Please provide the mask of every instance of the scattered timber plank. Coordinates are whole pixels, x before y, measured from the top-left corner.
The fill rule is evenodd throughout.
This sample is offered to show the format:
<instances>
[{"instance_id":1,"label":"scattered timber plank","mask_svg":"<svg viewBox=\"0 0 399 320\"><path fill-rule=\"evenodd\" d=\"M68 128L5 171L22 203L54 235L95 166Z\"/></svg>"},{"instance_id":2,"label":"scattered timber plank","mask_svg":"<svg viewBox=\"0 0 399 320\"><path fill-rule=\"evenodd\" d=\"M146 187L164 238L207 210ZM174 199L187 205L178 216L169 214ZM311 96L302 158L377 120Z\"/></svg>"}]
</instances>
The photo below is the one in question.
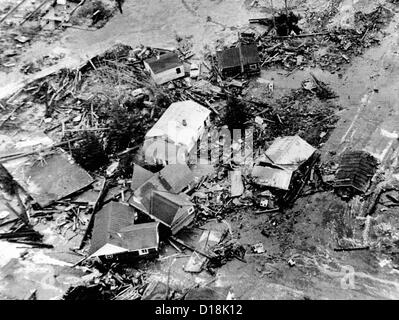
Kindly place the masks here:
<instances>
[{"instance_id":1,"label":"scattered timber plank","mask_svg":"<svg viewBox=\"0 0 399 320\"><path fill-rule=\"evenodd\" d=\"M24 19L19 25L22 25L27 21L37 12L50 0L45 0L37 7L26 17Z\"/></svg>"},{"instance_id":2,"label":"scattered timber plank","mask_svg":"<svg viewBox=\"0 0 399 320\"><path fill-rule=\"evenodd\" d=\"M213 258L209 255L203 252L202 251L195 248L190 245L187 244L183 241L173 236L171 236L171 239L175 242L190 250L194 252L197 252L205 257L209 259L211 259Z\"/></svg>"},{"instance_id":3,"label":"scattered timber plank","mask_svg":"<svg viewBox=\"0 0 399 320\"><path fill-rule=\"evenodd\" d=\"M104 177L100 192L94 205L92 210L92 214L89 221L88 225L86 229L80 245L78 250L81 250L84 246L89 235L94 225L94 217L96 213L100 206L102 200L105 195L107 188L107 181Z\"/></svg>"}]
</instances>

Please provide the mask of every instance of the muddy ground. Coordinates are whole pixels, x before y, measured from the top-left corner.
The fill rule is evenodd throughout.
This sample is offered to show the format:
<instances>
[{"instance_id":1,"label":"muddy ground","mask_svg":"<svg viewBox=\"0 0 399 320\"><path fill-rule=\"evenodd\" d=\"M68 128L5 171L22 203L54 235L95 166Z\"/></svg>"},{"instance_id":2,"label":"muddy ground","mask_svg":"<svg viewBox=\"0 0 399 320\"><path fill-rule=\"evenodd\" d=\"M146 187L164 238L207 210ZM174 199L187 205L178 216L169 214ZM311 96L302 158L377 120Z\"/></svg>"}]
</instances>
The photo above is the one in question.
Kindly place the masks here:
<instances>
[{"instance_id":1,"label":"muddy ground","mask_svg":"<svg viewBox=\"0 0 399 320\"><path fill-rule=\"evenodd\" d=\"M246 261L233 260L216 270L215 287L228 287L236 299L399 299L398 265L397 255L388 253L395 250L399 227L396 209L378 205L371 219L371 227L365 231L366 219L349 210L353 203L346 203L329 190L298 199L293 208L283 213L257 215L244 207L225 217L234 235L247 250ZM102 28L92 31L69 28L63 31L51 32L50 39L36 38L19 50L19 58L15 66L0 70L0 98L8 96L28 81L64 67L77 67L83 62L119 42L134 46L142 44L154 47L176 47L176 37L188 37L193 45L192 51L200 58L209 50L234 42L238 31L262 30L261 26L248 25L248 19L268 15L272 12L268 1L258 1L260 6L250 6L254 1L228 0L154 0L146 1L125 1L123 14L116 12ZM398 34L399 13L397 5L383 0L382 5L392 12L393 17L385 27L378 43L371 46L334 71L318 66L305 66L292 71L280 66L265 66L260 77L274 82L273 98L277 99L300 87L311 71L321 80L329 85L336 95L338 122L328 138L321 146L322 162L327 165L333 164L346 149L367 150L380 161L385 180L389 181L397 179L398 136L399 110L396 103L399 98L396 84L399 77ZM1 241L1 267L5 265L27 250L28 255L24 261L15 261L15 272L3 271L8 280L0 285L1 296L5 299L22 299L33 289L40 287L38 299L60 298L68 286L78 282L84 271L68 268L82 257L64 256L63 249L74 246L61 235L54 236L49 230L48 237L56 237L59 245L56 253L49 250L28 250ZM316 26L351 28L354 23L355 12L372 12L376 6L375 1L302 0L289 2L292 9L302 15L301 26L310 32L317 30ZM214 278L205 271L196 276L182 271L188 257L174 259L176 252L171 246L164 246L160 261L139 264L136 268L146 271L149 280L160 280L165 282L170 269L170 286L176 290L189 287L198 282L206 282ZM40 71L30 74L21 73L21 67L29 62L40 60L50 53L60 54L52 66L43 66ZM361 245L371 245L369 250L342 252L333 251L344 241ZM42 117L43 110L25 111L26 122L16 118L27 127ZM260 242L267 251L262 254L251 253L250 246ZM56 281L39 281L49 269L55 274ZM273 1L275 7L282 7L285 1ZM392 245L387 251L386 241Z\"/></svg>"}]
</instances>

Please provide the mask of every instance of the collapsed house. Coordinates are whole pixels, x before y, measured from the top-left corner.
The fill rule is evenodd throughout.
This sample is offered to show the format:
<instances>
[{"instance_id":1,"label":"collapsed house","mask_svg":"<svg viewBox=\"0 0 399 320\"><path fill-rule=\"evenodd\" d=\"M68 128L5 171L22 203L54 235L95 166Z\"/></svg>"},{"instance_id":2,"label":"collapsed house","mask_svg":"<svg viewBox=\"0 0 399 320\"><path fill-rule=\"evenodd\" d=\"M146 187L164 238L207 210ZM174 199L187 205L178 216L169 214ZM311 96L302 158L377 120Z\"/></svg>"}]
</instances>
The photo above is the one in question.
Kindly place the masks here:
<instances>
[{"instance_id":1,"label":"collapsed house","mask_svg":"<svg viewBox=\"0 0 399 320\"><path fill-rule=\"evenodd\" d=\"M206 127L209 123L210 110L191 100L173 103L163 114L153 127L146 133L143 148L144 156L147 163L152 164L160 163L165 165L170 164L185 163L190 152L195 151L196 144L205 131Z\"/></svg>"},{"instance_id":2,"label":"collapsed house","mask_svg":"<svg viewBox=\"0 0 399 320\"><path fill-rule=\"evenodd\" d=\"M111 202L107 204L96 214L89 253L89 257L98 257L108 260L128 260L140 257L152 257L158 254L159 237L158 232L158 222L154 222L138 224L134 224L135 217L135 213L134 209L127 205L122 204L118 202Z\"/></svg>"},{"instance_id":3,"label":"collapsed house","mask_svg":"<svg viewBox=\"0 0 399 320\"><path fill-rule=\"evenodd\" d=\"M10 142L10 148L5 144L0 147L0 154L4 158L1 162L0 166L5 169L27 194L42 208L49 206L53 203L87 187L94 182L94 179L82 168L75 163L71 157L64 152L56 151L51 151L42 149L43 145L47 148L53 145L53 141L43 134L37 134L35 135L30 135L28 141L16 138L17 142ZM41 150L36 156L32 150Z\"/></svg>"},{"instance_id":4,"label":"collapsed house","mask_svg":"<svg viewBox=\"0 0 399 320\"><path fill-rule=\"evenodd\" d=\"M260 59L258 51L256 44L240 44L236 47L229 48L222 51L218 51L216 52L218 64L218 69L223 77L233 77L240 74L256 74L260 72Z\"/></svg>"},{"instance_id":5,"label":"collapsed house","mask_svg":"<svg viewBox=\"0 0 399 320\"><path fill-rule=\"evenodd\" d=\"M297 170L315 153L316 149L298 136L294 136L280 137L275 139L271 146L266 151L258 160L252 171L252 176L257 184L272 188L289 191L289 189L293 174Z\"/></svg>"},{"instance_id":6,"label":"collapsed house","mask_svg":"<svg viewBox=\"0 0 399 320\"><path fill-rule=\"evenodd\" d=\"M334 188L339 195L344 198L348 198L352 195L365 193L369 187L370 182L376 171L377 165L378 163L375 157L364 151L350 151L344 153L341 159L341 161L335 176L334 184Z\"/></svg>"},{"instance_id":7,"label":"collapsed house","mask_svg":"<svg viewBox=\"0 0 399 320\"><path fill-rule=\"evenodd\" d=\"M172 234L175 234L179 231L184 227L188 225L193 221L194 217L194 207L188 196L170 193L171 192L156 191L152 191L151 196L150 212L150 216L157 220L161 222L170 229Z\"/></svg>"},{"instance_id":8,"label":"collapsed house","mask_svg":"<svg viewBox=\"0 0 399 320\"><path fill-rule=\"evenodd\" d=\"M139 187L135 191L132 198L128 201L130 205L167 227L173 234L175 234L194 220L194 205L183 192L193 184L194 180L194 176L186 164L175 164L167 166L159 172L153 175ZM142 178L137 175L143 176L148 174L144 169L140 169L133 176L133 181L137 181Z\"/></svg>"},{"instance_id":9,"label":"collapsed house","mask_svg":"<svg viewBox=\"0 0 399 320\"><path fill-rule=\"evenodd\" d=\"M155 82L160 85L170 81L175 80L181 78L185 76L184 65L180 60L177 54L171 52L145 60L144 63L145 69L148 71Z\"/></svg>"}]
</instances>

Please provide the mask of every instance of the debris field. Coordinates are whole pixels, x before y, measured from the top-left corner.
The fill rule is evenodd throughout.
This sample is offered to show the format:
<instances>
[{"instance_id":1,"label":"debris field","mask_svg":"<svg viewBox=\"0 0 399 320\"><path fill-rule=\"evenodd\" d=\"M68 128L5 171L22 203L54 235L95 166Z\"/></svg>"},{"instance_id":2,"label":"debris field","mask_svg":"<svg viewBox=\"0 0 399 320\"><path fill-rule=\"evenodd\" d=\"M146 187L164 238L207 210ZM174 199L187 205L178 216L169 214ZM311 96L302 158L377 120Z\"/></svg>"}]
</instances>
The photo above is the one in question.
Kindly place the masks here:
<instances>
[{"instance_id":1,"label":"debris field","mask_svg":"<svg viewBox=\"0 0 399 320\"><path fill-rule=\"evenodd\" d=\"M9 4L0 10L0 72L6 73L17 67L22 74L34 75L18 90L0 100L0 252L0 299L126 300L241 299L398 298L399 294L395 274L398 267L399 224L398 216L397 133L381 128L371 133L372 148L354 142L366 134L367 128L350 131L359 116L344 118L345 112L356 104L346 105L337 84L364 55L380 46L398 15L397 4L384 1L353 13L351 24L334 23L342 12L341 1L326 1L325 10L307 10L296 1L274 6L267 1L243 1L244 9L253 15L244 26L231 30L231 42L224 41L195 52L191 37L176 37L174 48L116 43L75 67L61 67L38 76L41 70L57 64L60 57L48 56L20 66L20 53L41 39L52 42L69 28L101 31L111 21L129 13L130 4L110 1L56 1ZM343 282L347 267L356 272L356 284ZM338 147L332 142L347 126L352 123ZM295 86L283 87L294 76Z\"/></svg>"}]
</instances>

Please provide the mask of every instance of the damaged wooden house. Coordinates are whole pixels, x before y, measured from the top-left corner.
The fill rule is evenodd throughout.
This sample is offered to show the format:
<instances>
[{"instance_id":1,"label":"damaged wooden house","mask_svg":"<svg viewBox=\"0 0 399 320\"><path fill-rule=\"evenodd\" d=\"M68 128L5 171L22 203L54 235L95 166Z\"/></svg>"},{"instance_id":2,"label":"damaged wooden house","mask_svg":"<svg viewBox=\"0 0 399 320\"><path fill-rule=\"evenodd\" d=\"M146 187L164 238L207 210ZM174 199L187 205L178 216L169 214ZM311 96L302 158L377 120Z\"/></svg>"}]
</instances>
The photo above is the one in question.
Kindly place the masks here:
<instances>
[{"instance_id":1,"label":"damaged wooden house","mask_svg":"<svg viewBox=\"0 0 399 320\"><path fill-rule=\"evenodd\" d=\"M154 222L135 224L135 210L130 206L117 202L111 202L107 204L96 214L89 253L89 257L98 257L104 260L130 261L139 258L158 256L159 235L158 232L158 222Z\"/></svg>"},{"instance_id":2,"label":"damaged wooden house","mask_svg":"<svg viewBox=\"0 0 399 320\"><path fill-rule=\"evenodd\" d=\"M370 186L370 182L376 171L378 162L376 158L364 151L349 151L344 153L337 171L335 175L334 188L339 195L344 198L348 198L353 195L365 193Z\"/></svg>"},{"instance_id":3,"label":"damaged wooden house","mask_svg":"<svg viewBox=\"0 0 399 320\"><path fill-rule=\"evenodd\" d=\"M248 74L246 75L256 74L260 73L260 59L258 51L256 44L243 44L241 43L236 47L229 48L222 51L216 51L218 65L218 69L220 73L223 77L232 77L236 76L240 74Z\"/></svg>"},{"instance_id":4,"label":"damaged wooden house","mask_svg":"<svg viewBox=\"0 0 399 320\"><path fill-rule=\"evenodd\" d=\"M0 167L7 172L12 178L40 207L44 208L59 200L71 195L91 185L94 181L88 172L75 163L71 156L60 150L48 151L54 144L52 140L43 133L40 132L27 135L22 132L15 135L11 138L4 136L0 136L0 155L2 159L0 162Z\"/></svg>"},{"instance_id":5,"label":"damaged wooden house","mask_svg":"<svg viewBox=\"0 0 399 320\"><path fill-rule=\"evenodd\" d=\"M204 133L206 128L209 124L209 118L211 111L205 107L191 100L172 103L157 122L146 134L143 149L145 161L150 164L181 164L187 162L190 152L195 152L197 143Z\"/></svg>"},{"instance_id":6,"label":"damaged wooden house","mask_svg":"<svg viewBox=\"0 0 399 320\"><path fill-rule=\"evenodd\" d=\"M276 189L288 191L290 188L292 178L294 173L312 157L316 150L316 149L298 136L294 136L289 136L276 138L270 147L266 151L265 153L258 158L257 162L252 171L252 176L257 184Z\"/></svg>"},{"instance_id":7,"label":"damaged wooden house","mask_svg":"<svg viewBox=\"0 0 399 320\"><path fill-rule=\"evenodd\" d=\"M152 174L152 176L134 191L133 197L129 200L129 204L141 212L158 221L174 234L175 234L194 220L194 204L190 201L188 196L183 192L192 186L194 182L194 176L186 164L175 164L169 165L156 174ZM149 176L149 172L142 168L138 169L136 164L134 171L132 180L136 186L137 182Z\"/></svg>"},{"instance_id":8,"label":"damaged wooden house","mask_svg":"<svg viewBox=\"0 0 399 320\"><path fill-rule=\"evenodd\" d=\"M145 69L149 72L152 78L156 83L160 85L166 83L170 81L184 77L185 75L184 65L183 64L176 53L170 52L148 59L144 61L144 65Z\"/></svg>"}]
</instances>

